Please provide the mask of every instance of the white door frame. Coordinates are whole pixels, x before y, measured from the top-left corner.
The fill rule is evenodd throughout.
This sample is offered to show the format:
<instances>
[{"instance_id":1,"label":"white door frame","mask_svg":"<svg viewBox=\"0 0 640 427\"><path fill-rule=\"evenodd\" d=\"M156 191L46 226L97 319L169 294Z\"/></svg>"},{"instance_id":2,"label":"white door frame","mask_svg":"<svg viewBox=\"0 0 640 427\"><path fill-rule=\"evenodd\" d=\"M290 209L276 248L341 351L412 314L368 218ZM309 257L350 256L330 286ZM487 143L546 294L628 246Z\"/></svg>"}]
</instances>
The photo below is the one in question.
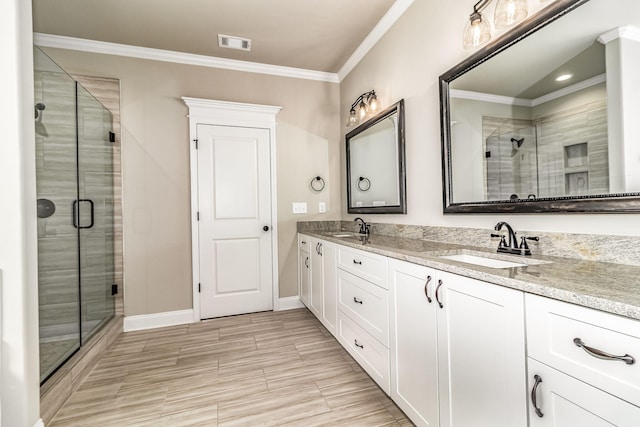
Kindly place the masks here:
<instances>
[{"instance_id":1,"label":"white door frame","mask_svg":"<svg viewBox=\"0 0 640 427\"><path fill-rule=\"evenodd\" d=\"M199 243L197 211L198 213L198 164L196 144L198 124L259 128L269 130L270 142L271 194L272 265L273 301L274 310L278 308L279 294L278 267L278 242L276 182L276 116L282 107L239 103L196 98L182 97L183 102L189 107L190 158L191 202L192 281L193 301L193 321L198 323L201 319L199 284L200 280Z\"/></svg>"}]
</instances>

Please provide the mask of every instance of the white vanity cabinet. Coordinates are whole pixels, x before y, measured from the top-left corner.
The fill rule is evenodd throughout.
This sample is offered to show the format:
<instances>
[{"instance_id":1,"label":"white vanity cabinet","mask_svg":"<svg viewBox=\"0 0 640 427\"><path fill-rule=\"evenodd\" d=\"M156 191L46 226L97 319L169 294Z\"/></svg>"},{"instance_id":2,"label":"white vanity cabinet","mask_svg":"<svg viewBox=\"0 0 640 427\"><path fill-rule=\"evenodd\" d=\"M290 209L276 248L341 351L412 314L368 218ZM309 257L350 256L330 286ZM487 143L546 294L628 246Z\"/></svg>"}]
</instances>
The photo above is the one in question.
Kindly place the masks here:
<instances>
[{"instance_id":1,"label":"white vanity cabinet","mask_svg":"<svg viewBox=\"0 0 640 427\"><path fill-rule=\"evenodd\" d=\"M386 393L390 391L389 357L389 323L387 279L387 258L382 256L338 245L337 249L338 271L338 319L337 336L338 340L352 356Z\"/></svg>"},{"instance_id":2,"label":"white vanity cabinet","mask_svg":"<svg viewBox=\"0 0 640 427\"><path fill-rule=\"evenodd\" d=\"M298 236L298 278L299 296L300 300L305 306L309 307L311 274L311 260L309 250L311 242L311 237L300 234Z\"/></svg>"},{"instance_id":3,"label":"white vanity cabinet","mask_svg":"<svg viewBox=\"0 0 640 427\"><path fill-rule=\"evenodd\" d=\"M333 335L336 331L337 319L337 270L336 245L330 242L310 236L298 234L299 262L299 295L302 302Z\"/></svg>"},{"instance_id":4,"label":"white vanity cabinet","mask_svg":"<svg viewBox=\"0 0 640 427\"><path fill-rule=\"evenodd\" d=\"M531 393L531 401L529 405L530 427L609 427L613 426L622 427L637 427L640 423L640 408L627 402L535 360L530 357L528 361L529 375L529 386Z\"/></svg>"},{"instance_id":5,"label":"white vanity cabinet","mask_svg":"<svg viewBox=\"0 0 640 427\"><path fill-rule=\"evenodd\" d=\"M429 426L438 426L437 333L436 322L436 303L434 299L434 293L436 278L436 271L426 267L389 258L390 344L391 396L396 403L418 427Z\"/></svg>"},{"instance_id":6,"label":"white vanity cabinet","mask_svg":"<svg viewBox=\"0 0 640 427\"><path fill-rule=\"evenodd\" d=\"M311 268L312 272L311 277L310 305L309 307L312 312L331 333L335 335L337 322L337 289L336 244L318 239L312 239L311 258Z\"/></svg>"},{"instance_id":7,"label":"white vanity cabinet","mask_svg":"<svg viewBox=\"0 0 640 427\"><path fill-rule=\"evenodd\" d=\"M578 425L585 427L606 425L625 426L640 426L640 321L634 320L534 295L526 295L528 360L529 366L530 414L531 426L551 426Z\"/></svg>"},{"instance_id":8,"label":"white vanity cabinet","mask_svg":"<svg viewBox=\"0 0 640 427\"><path fill-rule=\"evenodd\" d=\"M562 302L411 263L302 235L298 239L300 298L362 367L411 419L418 426L465 427L555 427L640 426L640 321Z\"/></svg>"},{"instance_id":9,"label":"white vanity cabinet","mask_svg":"<svg viewBox=\"0 0 640 427\"><path fill-rule=\"evenodd\" d=\"M437 272L434 296L437 307L438 370L440 406L440 426L466 427L471 426L512 427L527 426L527 402L524 303L524 292L444 272Z\"/></svg>"},{"instance_id":10,"label":"white vanity cabinet","mask_svg":"<svg viewBox=\"0 0 640 427\"><path fill-rule=\"evenodd\" d=\"M309 301L308 308L320 321L322 319L323 307L323 283L324 279L323 258L323 241L315 238L310 238L310 249L311 271L310 282Z\"/></svg>"},{"instance_id":11,"label":"white vanity cabinet","mask_svg":"<svg viewBox=\"0 0 640 427\"><path fill-rule=\"evenodd\" d=\"M391 396L418 426L448 426L461 427L474 426L515 427L527 425L527 395L525 361L524 297L522 292L396 260L389 260L389 270L391 311Z\"/></svg>"}]
</instances>

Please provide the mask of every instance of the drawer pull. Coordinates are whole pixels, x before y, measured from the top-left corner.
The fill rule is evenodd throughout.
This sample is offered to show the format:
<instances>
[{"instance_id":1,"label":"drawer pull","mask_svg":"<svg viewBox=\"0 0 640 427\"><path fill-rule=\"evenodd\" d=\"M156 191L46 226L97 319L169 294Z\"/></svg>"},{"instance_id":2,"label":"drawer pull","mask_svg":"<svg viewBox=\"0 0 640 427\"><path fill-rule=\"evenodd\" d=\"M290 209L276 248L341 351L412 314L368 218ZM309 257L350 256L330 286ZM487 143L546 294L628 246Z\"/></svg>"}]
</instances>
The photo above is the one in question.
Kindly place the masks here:
<instances>
[{"instance_id":1,"label":"drawer pull","mask_svg":"<svg viewBox=\"0 0 640 427\"><path fill-rule=\"evenodd\" d=\"M622 361L627 364L631 365L635 363L635 358L628 354L626 354L623 356L618 356L612 355L600 350L588 346L579 338L574 338L573 342L577 347L581 347L588 354L596 358L604 360L617 360Z\"/></svg>"},{"instance_id":2,"label":"drawer pull","mask_svg":"<svg viewBox=\"0 0 640 427\"><path fill-rule=\"evenodd\" d=\"M307 268L309 268L309 257L306 257L305 262L306 269Z\"/></svg>"},{"instance_id":3,"label":"drawer pull","mask_svg":"<svg viewBox=\"0 0 640 427\"><path fill-rule=\"evenodd\" d=\"M358 261L354 259L353 262L353 263L358 265L362 265L362 261Z\"/></svg>"},{"instance_id":4,"label":"drawer pull","mask_svg":"<svg viewBox=\"0 0 640 427\"><path fill-rule=\"evenodd\" d=\"M440 289L443 284L442 280L438 280L438 284L435 291L435 298L438 303L440 308L443 308L443 305L439 298L439 293L438 293Z\"/></svg>"},{"instance_id":5,"label":"drawer pull","mask_svg":"<svg viewBox=\"0 0 640 427\"><path fill-rule=\"evenodd\" d=\"M355 297L353 297L353 298L354 303L361 304L362 306L363 302L362 300L359 300Z\"/></svg>"},{"instance_id":6,"label":"drawer pull","mask_svg":"<svg viewBox=\"0 0 640 427\"><path fill-rule=\"evenodd\" d=\"M424 287L424 292L427 299L428 303L432 303L432 299L429 297L428 292L428 286L432 279L432 277L430 276L428 276Z\"/></svg>"},{"instance_id":7,"label":"drawer pull","mask_svg":"<svg viewBox=\"0 0 640 427\"><path fill-rule=\"evenodd\" d=\"M537 402L537 389L542 380L540 376L536 374L535 376L534 374L534 380L535 382L532 389L531 394L531 399L533 407L537 416L541 418L545 415L542 412L538 407Z\"/></svg>"},{"instance_id":8,"label":"drawer pull","mask_svg":"<svg viewBox=\"0 0 640 427\"><path fill-rule=\"evenodd\" d=\"M365 348L364 347L364 346L358 343L357 339L354 339L354 342L355 346L361 349Z\"/></svg>"}]
</instances>

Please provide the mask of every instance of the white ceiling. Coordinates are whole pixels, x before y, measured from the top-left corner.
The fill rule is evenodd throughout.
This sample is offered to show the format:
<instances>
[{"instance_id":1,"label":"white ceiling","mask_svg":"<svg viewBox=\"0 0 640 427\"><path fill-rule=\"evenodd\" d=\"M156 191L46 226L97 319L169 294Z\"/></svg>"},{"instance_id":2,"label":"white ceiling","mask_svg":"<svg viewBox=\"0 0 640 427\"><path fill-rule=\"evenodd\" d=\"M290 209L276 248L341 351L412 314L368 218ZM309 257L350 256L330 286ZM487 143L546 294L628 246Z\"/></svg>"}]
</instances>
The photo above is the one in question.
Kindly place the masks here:
<instances>
[{"instance_id":1,"label":"white ceiling","mask_svg":"<svg viewBox=\"0 0 640 427\"><path fill-rule=\"evenodd\" d=\"M333 73L337 73L397 0L115 0L33 0L33 32L201 55ZM218 33L252 39L252 52L218 48L217 43Z\"/></svg>"}]
</instances>

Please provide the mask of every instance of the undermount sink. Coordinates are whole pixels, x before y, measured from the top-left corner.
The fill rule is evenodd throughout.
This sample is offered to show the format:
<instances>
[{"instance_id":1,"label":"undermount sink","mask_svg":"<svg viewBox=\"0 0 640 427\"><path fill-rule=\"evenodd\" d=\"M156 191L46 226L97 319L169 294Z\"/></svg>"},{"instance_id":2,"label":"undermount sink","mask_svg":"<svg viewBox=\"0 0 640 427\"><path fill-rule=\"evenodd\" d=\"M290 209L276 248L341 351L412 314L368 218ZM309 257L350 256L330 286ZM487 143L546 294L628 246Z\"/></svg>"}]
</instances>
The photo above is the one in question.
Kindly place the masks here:
<instances>
[{"instance_id":1,"label":"undermount sink","mask_svg":"<svg viewBox=\"0 0 640 427\"><path fill-rule=\"evenodd\" d=\"M440 258L447 259L460 262L476 265L492 268L498 268L496 269L506 268L523 267L528 265L528 264L509 261L467 254L457 254L453 255L444 255L437 257Z\"/></svg>"},{"instance_id":2,"label":"undermount sink","mask_svg":"<svg viewBox=\"0 0 640 427\"><path fill-rule=\"evenodd\" d=\"M350 233L339 233L337 234L333 234L332 237L340 238L347 237L351 237L354 235Z\"/></svg>"}]
</instances>

